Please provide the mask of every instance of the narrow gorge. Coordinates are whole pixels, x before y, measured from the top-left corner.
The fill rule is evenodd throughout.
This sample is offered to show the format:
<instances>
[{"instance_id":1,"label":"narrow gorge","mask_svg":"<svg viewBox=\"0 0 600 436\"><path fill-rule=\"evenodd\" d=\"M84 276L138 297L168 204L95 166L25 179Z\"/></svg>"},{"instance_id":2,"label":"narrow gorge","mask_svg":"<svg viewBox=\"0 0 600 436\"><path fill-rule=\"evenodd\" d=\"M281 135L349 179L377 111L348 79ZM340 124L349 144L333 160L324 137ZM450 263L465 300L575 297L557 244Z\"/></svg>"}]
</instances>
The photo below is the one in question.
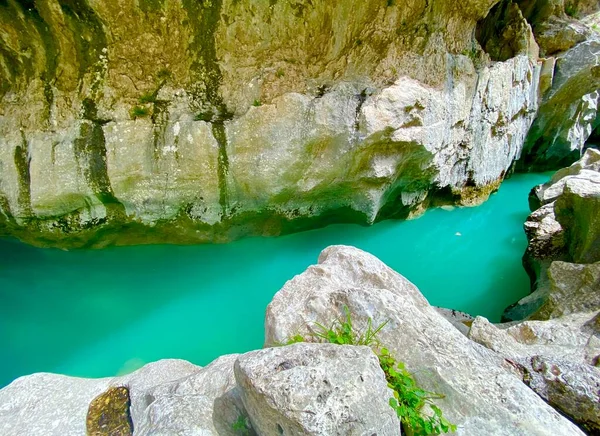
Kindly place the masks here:
<instances>
[{"instance_id":1,"label":"narrow gorge","mask_svg":"<svg viewBox=\"0 0 600 436\"><path fill-rule=\"evenodd\" d=\"M0 436L289 435L600 435L600 5L596 0L155 0L0 0Z\"/></svg>"}]
</instances>

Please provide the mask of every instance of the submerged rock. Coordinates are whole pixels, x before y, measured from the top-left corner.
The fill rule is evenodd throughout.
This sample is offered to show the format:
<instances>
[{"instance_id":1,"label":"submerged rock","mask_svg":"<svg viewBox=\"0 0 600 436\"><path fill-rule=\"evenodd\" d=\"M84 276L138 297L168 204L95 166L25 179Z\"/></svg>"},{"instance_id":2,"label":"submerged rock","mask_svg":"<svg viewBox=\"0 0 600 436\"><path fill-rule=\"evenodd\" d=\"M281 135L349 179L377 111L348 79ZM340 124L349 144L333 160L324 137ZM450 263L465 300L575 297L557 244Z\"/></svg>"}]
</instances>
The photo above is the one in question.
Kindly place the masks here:
<instances>
[{"instance_id":1,"label":"submerged rock","mask_svg":"<svg viewBox=\"0 0 600 436\"><path fill-rule=\"evenodd\" d=\"M476 435L582 434L575 426L550 407L538 396L522 383L520 373L501 356L466 338L429 304L414 285L372 256L353 247L335 246L325 249L319 258L319 264L310 267L302 274L289 281L275 296L267 309L266 326L266 344L282 342L296 334L309 334L317 322L327 324L343 316L345 306L353 314L353 323L357 329L365 328L370 318L375 326L387 322L377 338L397 358L406 363L407 368L425 389L445 395L438 403L446 418L458 426L457 434Z\"/></svg>"},{"instance_id":2,"label":"submerged rock","mask_svg":"<svg viewBox=\"0 0 600 436\"><path fill-rule=\"evenodd\" d=\"M244 404L253 424L253 428L261 435L400 435L400 422L388 400L393 397L375 354L367 347L341 346L330 344L299 343L290 346L270 348L245 354L238 359L235 366L235 372Z\"/></svg>"}]
</instances>

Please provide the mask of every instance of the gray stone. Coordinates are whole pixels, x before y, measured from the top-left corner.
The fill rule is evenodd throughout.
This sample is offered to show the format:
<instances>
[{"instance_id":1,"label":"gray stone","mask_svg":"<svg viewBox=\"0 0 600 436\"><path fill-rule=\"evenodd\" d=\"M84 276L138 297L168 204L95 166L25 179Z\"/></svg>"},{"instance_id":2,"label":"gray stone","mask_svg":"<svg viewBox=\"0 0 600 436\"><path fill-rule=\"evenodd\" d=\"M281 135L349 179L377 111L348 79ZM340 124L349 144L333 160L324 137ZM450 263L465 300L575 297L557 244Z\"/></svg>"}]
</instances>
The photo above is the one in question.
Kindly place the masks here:
<instances>
[{"instance_id":1,"label":"gray stone","mask_svg":"<svg viewBox=\"0 0 600 436\"><path fill-rule=\"evenodd\" d=\"M578 364L560 359L549 359L542 356L535 356L528 362L532 370L528 372L527 382L530 388L540 395L543 399L569 416L589 434L598 434L600 430L600 369L589 365Z\"/></svg>"},{"instance_id":2,"label":"gray stone","mask_svg":"<svg viewBox=\"0 0 600 436\"><path fill-rule=\"evenodd\" d=\"M22 377L0 390L0 433L4 436L47 436L82 435L86 433L86 417L91 401L110 388L123 386L128 388L131 402L130 411L135 433L137 434L148 413L146 409L152 404L153 400L150 391L157 386L179 379L185 379L202 369L183 360L169 359L151 363L130 374L120 377L97 379L85 379L52 374L40 373ZM210 395L207 389L198 392ZM196 416L198 411L193 409L192 416ZM212 393L216 397L223 393Z\"/></svg>"},{"instance_id":3,"label":"gray stone","mask_svg":"<svg viewBox=\"0 0 600 436\"><path fill-rule=\"evenodd\" d=\"M518 323L506 325L501 324L497 325L492 324L486 319L482 317L476 317L469 333L469 338L474 341L507 358L528 358L535 355L540 355L560 359L565 359L578 364L594 365L600 353L600 338L595 331L585 328L591 320L595 319L596 312L582 312L546 321L525 321Z\"/></svg>"},{"instance_id":4,"label":"gray stone","mask_svg":"<svg viewBox=\"0 0 600 436\"><path fill-rule=\"evenodd\" d=\"M537 116L528 134L523 147L522 167L540 170L568 165L580 158L583 153L586 141L600 121L598 116L600 80L600 39L592 38L577 45L557 57L555 70L551 87L546 91L540 104Z\"/></svg>"},{"instance_id":5,"label":"gray stone","mask_svg":"<svg viewBox=\"0 0 600 436\"><path fill-rule=\"evenodd\" d=\"M555 201L555 214L558 221L564 229L564 236L570 259L577 263L590 263L600 261L600 177L600 173L593 173L595 177L570 178L565 184L562 195Z\"/></svg>"},{"instance_id":6,"label":"gray stone","mask_svg":"<svg viewBox=\"0 0 600 436\"><path fill-rule=\"evenodd\" d=\"M543 304L529 319L544 320L559 317L573 313L600 310L600 261L594 264L586 265L556 261L551 263L547 271L548 279L547 292Z\"/></svg>"},{"instance_id":7,"label":"gray stone","mask_svg":"<svg viewBox=\"0 0 600 436\"><path fill-rule=\"evenodd\" d=\"M281 342L298 333L306 335L315 327L315 322L327 324L341 317L346 306L352 315L353 323L360 331L370 318L375 326L387 321L379 336L380 342L415 375L417 382L426 389L444 394L445 398L438 403L448 420L458 425L457 435L477 435L582 434L576 427L550 407L521 381L521 374L498 354L475 343L464 336L430 305L415 286L371 255L352 247L332 246L323 251L319 258L319 264L309 267L305 272L291 280L277 293L268 307L265 325L267 344Z\"/></svg>"},{"instance_id":8,"label":"gray stone","mask_svg":"<svg viewBox=\"0 0 600 436\"><path fill-rule=\"evenodd\" d=\"M596 287L593 279L576 279L570 274L564 278L571 281L570 286L565 280L561 285L556 285L560 273L558 269L565 264L556 264L554 278L550 281L549 268L554 261L563 261L571 263L590 263L600 261L600 152L589 148L580 159L570 166L557 171L548 182L532 189L529 199L530 206L533 210L524 225L528 244L523 260L523 264L531 279L532 285L532 293L506 309L503 315L503 321L522 320L533 314L546 304L549 294L553 293L569 307L569 298L559 297L568 294L558 289L568 287L574 292L578 289L592 294L586 295L578 291L573 308L580 304L585 307L595 301ZM546 309L561 314L561 310L552 302L552 309ZM581 280L591 285L582 287ZM565 314L575 309L567 308Z\"/></svg>"},{"instance_id":9,"label":"gray stone","mask_svg":"<svg viewBox=\"0 0 600 436\"><path fill-rule=\"evenodd\" d=\"M457 310L438 307L434 308L447 320L464 335L468 334L471 324L474 319L474 317L464 312L458 311Z\"/></svg>"},{"instance_id":10,"label":"gray stone","mask_svg":"<svg viewBox=\"0 0 600 436\"><path fill-rule=\"evenodd\" d=\"M471 339L487 347L501 355L521 371L524 382L552 406L560 410L585 430L595 434L600 428L600 370L596 367L600 353L600 329L593 327L599 315L595 312L584 312L546 321L527 321L504 328L490 324L485 318L477 317L473 323L469 335Z\"/></svg>"},{"instance_id":11,"label":"gray stone","mask_svg":"<svg viewBox=\"0 0 600 436\"><path fill-rule=\"evenodd\" d=\"M276 435L400 435L400 422L388 400L393 397L377 358L369 347L342 346L326 344L300 343L293 345L266 349L245 354L238 359L235 366L235 375L240 387L243 401L254 427L259 434L267 436Z\"/></svg>"},{"instance_id":12,"label":"gray stone","mask_svg":"<svg viewBox=\"0 0 600 436\"><path fill-rule=\"evenodd\" d=\"M135 436L166 435L174 434L187 436L206 435L236 435L233 425L240 416L245 416L244 409L240 399L233 371L233 367L238 355L227 355L217 359L207 366L187 376L171 382L161 384L143 391L143 402L138 409L140 412L134 420Z\"/></svg>"}]
</instances>

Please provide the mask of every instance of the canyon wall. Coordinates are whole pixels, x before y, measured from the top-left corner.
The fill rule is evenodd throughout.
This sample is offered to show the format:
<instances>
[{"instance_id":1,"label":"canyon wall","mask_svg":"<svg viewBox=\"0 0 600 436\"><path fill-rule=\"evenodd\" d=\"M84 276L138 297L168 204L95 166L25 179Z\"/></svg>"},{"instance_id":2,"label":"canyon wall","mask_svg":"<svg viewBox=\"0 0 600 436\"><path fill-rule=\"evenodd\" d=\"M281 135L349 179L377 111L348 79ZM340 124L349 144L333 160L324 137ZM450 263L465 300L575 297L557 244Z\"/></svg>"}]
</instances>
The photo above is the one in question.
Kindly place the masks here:
<instances>
[{"instance_id":1,"label":"canyon wall","mask_svg":"<svg viewBox=\"0 0 600 436\"><path fill-rule=\"evenodd\" d=\"M524 163L523 146L533 141L527 134L554 81L548 59L539 59L541 50L528 19L534 23L526 6L492 0L469 0L460 4L447 0L374 1L218 0L38 0L1 0L0 5L0 232L40 246L99 247L115 244L224 242L251 234L275 235L334 222L372 223L385 218L413 218L432 205L479 203L495 190L518 158ZM596 37L591 25L579 24L584 39L560 50L574 49ZM525 150L539 155L539 145ZM596 75L595 63L584 70Z\"/></svg>"}]
</instances>

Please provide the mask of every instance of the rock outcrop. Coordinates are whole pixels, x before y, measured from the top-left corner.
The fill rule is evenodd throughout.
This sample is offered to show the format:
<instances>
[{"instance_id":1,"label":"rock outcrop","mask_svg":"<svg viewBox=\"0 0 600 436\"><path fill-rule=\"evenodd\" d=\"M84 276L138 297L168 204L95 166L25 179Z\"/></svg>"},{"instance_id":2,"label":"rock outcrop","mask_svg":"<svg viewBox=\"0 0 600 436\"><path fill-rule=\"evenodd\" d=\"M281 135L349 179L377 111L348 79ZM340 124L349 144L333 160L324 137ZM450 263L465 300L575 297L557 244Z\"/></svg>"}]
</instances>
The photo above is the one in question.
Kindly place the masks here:
<instances>
[{"instance_id":1,"label":"rock outcrop","mask_svg":"<svg viewBox=\"0 0 600 436\"><path fill-rule=\"evenodd\" d=\"M497 0L468 0L458 5L452 0L421 1L274 1L249 4L235 0L187 1L19 2L0 2L0 232L41 246L84 247L155 242L184 243L226 241L249 234L274 235L337 221L369 223L385 218L414 216L430 205L451 203L474 204L487 198L521 154L522 145L537 110L540 69L529 25L513 6L517 37L528 44L512 44L506 59L492 63L475 38L476 28Z\"/></svg>"},{"instance_id":2,"label":"rock outcrop","mask_svg":"<svg viewBox=\"0 0 600 436\"><path fill-rule=\"evenodd\" d=\"M598 365L600 361L600 329L598 323L600 312L582 312L546 321L526 321L504 329L499 328L489 323L485 318L477 317L473 323L468 337L495 351L504 357L522 372L524 382L542 398L571 418L590 434L597 434L600 430L600 369Z\"/></svg>"},{"instance_id":3,"label":"rock outcrop","mask_svg":"<svg viewBox=\"0 0 600 436\"><path fill-rule=\"evenodd\" d=\"M525 223L528 245L523 260L524 265L532 281L532 293L507 309L504 314L504 320L519 320L528 317L535 319L547 319L571 313L600 309L600 290L595 263L600 262L600 152L589 148L581 159L569 167L556 172L548 183L535 187L530 194L530 206L533 211Z\"/></svg>"},{"instance_id":4,"label":"rock outcrop","mask_svg":"<svg viewBox=\"0 0 600 436\"><path fill-rule=\"evenodd\" d=\"M582 434L578 429L552 409L521 381L521 375L513 366L498 354L471 341L456 329L427 302L414 285L372 256L352 247L334 246L323 251L318 264L291 280L276 294L267 310L266 325L266 345L281 342L297 333L308 335L317 322L326 324L343 316L345 306L353 315L353 322L358 330L365 327L370 318L375 326L388 321L377 337L399 360L403 361L423 388L446 395L439 404L448 420L458 425L457 434L470 435L492 434L496 435L563 434Z\"/></svg>"},{"instance_id":5,"label":"rock outcrop","mask_svg":"<svg viewBox=\"0 0 600 436\"><path fill-rule=\"evenodd\" d=\"M238 359L235 366L235 373L246 410L252 418L253 428L261 435L400 435L400 422L395 412L389 405L389 399L393 397L377 358L370 348L327 344L301 343L286 347L269 348L245 354Z\"/></svg>"}]
</instances>

